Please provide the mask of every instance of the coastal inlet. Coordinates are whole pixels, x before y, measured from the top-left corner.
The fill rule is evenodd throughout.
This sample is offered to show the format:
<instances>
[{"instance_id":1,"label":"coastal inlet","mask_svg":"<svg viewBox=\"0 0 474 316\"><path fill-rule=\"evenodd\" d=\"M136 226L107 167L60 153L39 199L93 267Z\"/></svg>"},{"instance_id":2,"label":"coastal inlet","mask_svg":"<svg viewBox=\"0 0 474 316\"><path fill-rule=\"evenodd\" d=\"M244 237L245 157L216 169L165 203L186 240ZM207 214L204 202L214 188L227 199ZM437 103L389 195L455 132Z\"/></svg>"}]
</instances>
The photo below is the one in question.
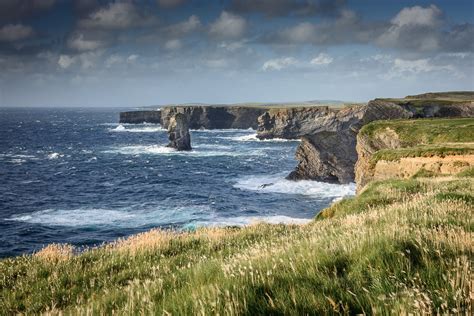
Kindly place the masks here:
<instances>
[{"instance_id":1,"label":"coastal inlet","mask_svg":"<svg viewBox=\"0 0 474 316\"><path fill-rule=\"evenodd\" d=\"M94 245L157 227L190 230L201 226L244 225L259 221L275 223L305 223L334 200L354 193L354 184L341 185L309 181L290 182L284 178L297 165L294 156L299 141L278 139L259 141L253 129L191 130L192 151L180 152L166 146L168 142L167 132L158 124L117 124L119 109L0 109L0 172L2 179L0 190L0 257L32 252L49 243L65 242L80 246Z\"/></svg>"}]
</instances>

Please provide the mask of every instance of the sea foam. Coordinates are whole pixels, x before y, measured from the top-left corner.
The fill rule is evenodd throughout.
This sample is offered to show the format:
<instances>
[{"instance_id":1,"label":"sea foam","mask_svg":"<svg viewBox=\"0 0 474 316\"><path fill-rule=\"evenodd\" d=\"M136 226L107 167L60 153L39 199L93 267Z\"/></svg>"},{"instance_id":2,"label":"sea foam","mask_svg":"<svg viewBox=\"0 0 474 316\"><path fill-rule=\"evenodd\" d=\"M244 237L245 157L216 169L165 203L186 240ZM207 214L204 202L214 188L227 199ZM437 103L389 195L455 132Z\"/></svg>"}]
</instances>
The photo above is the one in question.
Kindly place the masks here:
<instances>
[{"instance_id":1,"label":"sea foam","mask_svg":"<svg viewBox=\"0 0 474 316\"><path fill-rule=\"evenodd\" d=\"M355 184L334 184L307 180L293 181L285 179L285 176L289 173L281 173L273 175L259 175L247 176L239 178L233 187L243 190L248 190L263 193L303 194L304 195L318 198L334 198L355 195Z\"/></svg>"},{"instance_id":2,"label":"sea foam","mask_svg":"<svg viewBox=\"0 0 474 316\"><path fill-rule=\"evenodd\" d=\"M130 126L129 124L126 128L123 124L120 124L114 128L110 128L109 131L112 132L121 132L140 133L144 133L157 132L166 131L166 129L163 129L160 124L148 125L143 124L141 125L134 125Z\"/></svg>"}]
</instances>

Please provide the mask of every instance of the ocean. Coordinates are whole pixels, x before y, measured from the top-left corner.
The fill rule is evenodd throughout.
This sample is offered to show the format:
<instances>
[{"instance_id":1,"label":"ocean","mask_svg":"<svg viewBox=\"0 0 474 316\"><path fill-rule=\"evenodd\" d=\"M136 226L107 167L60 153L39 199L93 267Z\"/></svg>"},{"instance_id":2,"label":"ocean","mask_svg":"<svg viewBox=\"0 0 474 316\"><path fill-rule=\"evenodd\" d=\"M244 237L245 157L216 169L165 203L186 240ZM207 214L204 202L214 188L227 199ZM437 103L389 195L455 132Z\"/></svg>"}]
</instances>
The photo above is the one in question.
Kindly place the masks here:
<instances>
[{"instance_id":1,"label":"ocean","mask_svg":"<svg viewBox=\"0 0 474 316\"><path fill-rule=\"evenodd\" d=\"M38 251L48 243L69 243L79 247L92 246L157 227L179 230L190 230L205 226L240 226L262 221L272 223L306 223L334 200L354 193L354 184L342 185L308 181L289 181L284 178L296 165L294 154L299 141L278 140L258 141L255 130L196 130L191 132L193 150L189 152L177 152L167 147L167 134L160 125L150 124L131 125L118 123L119 109L65 109L0 108L0 258Z\"/></svg>"}]
</instances>

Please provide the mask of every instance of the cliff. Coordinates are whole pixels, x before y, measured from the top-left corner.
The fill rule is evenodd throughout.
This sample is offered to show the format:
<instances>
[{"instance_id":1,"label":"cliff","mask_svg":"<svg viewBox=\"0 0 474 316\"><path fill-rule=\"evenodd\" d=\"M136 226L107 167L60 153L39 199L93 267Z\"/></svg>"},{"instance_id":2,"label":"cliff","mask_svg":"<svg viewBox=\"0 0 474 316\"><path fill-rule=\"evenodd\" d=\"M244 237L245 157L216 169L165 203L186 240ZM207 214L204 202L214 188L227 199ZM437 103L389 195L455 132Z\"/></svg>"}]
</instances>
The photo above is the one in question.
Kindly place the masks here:
<instances>
[{"instance_id":1,"label":"cliff","mask_svg":"<svg viewBox=\"0 0 474 316\"><path fill-rule=\"evenodd\" d=\"M386 121L374 122L363 127L357 137L357 144L356 148L358 159L355 168L355 177L358 191L362 190L368 183L374 180L382 180L392 178L406 178L414 176L419 173L426 174L452 174L460 172L474 165L474 118L464 118L462 119L435 119L392 121Z\"/></svg>"},{"instance_id":2,"label":"cliff","mask_svg":"<svg viewBox=\"0 0 474 316\"><path fill-rule=\"evenodd\" d=\"M164 128L168 127L170 118L177 113L185 114L188 119L190 129L229 129L233 128L238 129L246 129L251 128L256 129L258 125L257 118L267 110L263 107L228 106L173 106L169 107L163 107L162 112L161 123Z\"/></svg>"},{"instance_id":3,"label":"cliff","mask_svg":"<svg viewBox=\"0 0 474 316\"><path fill-rule=\"evenodd\" d=\"M344 183L355 181L354 167L357 160L356 143L356 135L362 126L378 120L441 117L474 117L474 102L467 100L470 94L459 94L450 95L450 99L436 98L431 94L419 99L414 96L410 99L376 99L371 101L365 106L354 106L336 110L327 110L327 115L323 117L323 111L309 111L305 109L292 109L292 113L286 118L285 111L275 112L270 116L270 111L259 118L259 130L260 138L270 138L274 137L291 138L301 136L302 140L296 152L297 166L288 178L294 180L305 179ZM293 118L304 117L301 123ZM460 99L453 99L457 95Z\"/></svg>"},{"instance_id":4,"label":"cliff","mask_svg":"<svg viewBox=\"0 0 474 316\"><path fill-rule=\"evenodd\" d=\"M294 180L306 179L342 183L354 182L354 166L357 159L356 146L356 136L359 130L363 125L375 120L393 119L400 118L410 118L412 113L394 104L377 101L372 101L366 106L355 106L346 108L329 115L326 119L322 118L318 118L321 124L312 134L303 136L302 141L297 149L296 158L299 163L293 172L287 178Z\"/></svg>"},{"instance_id":5,"label":"cliff","mask_svg":"<svg viewBox=\"0 0 474 316\"><path fill-rule=\"evenodd\" d=\"M139 124L144 123L148 123L161 124L161 110L141 110L139 111L134 111L120 112L119 116L119 123Z\"/></svg>"},{"instance_id":6,"label":"cliff","mask_svg":"<svg viewBox=\"0 0 474 316\"><path fill-rule=\"evenodd\" d=\"M133 124L146 123L152 123L161 124L163 128L168 128L170 120L177 113L185 114L188 119L189 129L229 129L233 128L238 129L247 129L249 128L256 129L258 126L257 118L265 112L267 108L263 106L218 106L196 105L185 105L181 106L169 106L163 107L159 110L147 110L120 112L120 123L129 123Z\"/></svg>"}]
</instances>

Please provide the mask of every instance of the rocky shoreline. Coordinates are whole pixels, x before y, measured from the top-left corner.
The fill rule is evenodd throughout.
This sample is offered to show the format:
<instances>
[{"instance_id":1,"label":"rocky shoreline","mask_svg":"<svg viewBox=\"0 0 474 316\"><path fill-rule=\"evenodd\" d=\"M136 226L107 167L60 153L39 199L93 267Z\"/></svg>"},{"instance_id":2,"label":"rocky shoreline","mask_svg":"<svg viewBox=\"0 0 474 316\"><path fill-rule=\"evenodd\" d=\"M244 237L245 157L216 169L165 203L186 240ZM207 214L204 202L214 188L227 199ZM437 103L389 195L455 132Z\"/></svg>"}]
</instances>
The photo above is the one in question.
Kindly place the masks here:
<instances>
[{"instance_id":1,"label":"rocky shoreline","mask_svg":"<svg viewBox=\"0 0 474 316\"><path fill-rule=\"evenodd\" d=\"M287 139L302 139L295 156L299 163L287 178L293 180L313 180L336 183L349 183L355 181L355 168L357 160L357 134L363 126L373 121L398 119L458 117L474 117L474 92L455 92L453 93L431 93L406 97L401 99L377 99L370 101L365 105L353 105L340 108L324 106L273 107L257 106L168 106L157 110L126 112L120 114L120 123L159 123L167 130L178 114L186 118L185 129L246 129L251 128L257 130L257 138L262 139L282 138Z\"/></svg>"}]
</instances>

